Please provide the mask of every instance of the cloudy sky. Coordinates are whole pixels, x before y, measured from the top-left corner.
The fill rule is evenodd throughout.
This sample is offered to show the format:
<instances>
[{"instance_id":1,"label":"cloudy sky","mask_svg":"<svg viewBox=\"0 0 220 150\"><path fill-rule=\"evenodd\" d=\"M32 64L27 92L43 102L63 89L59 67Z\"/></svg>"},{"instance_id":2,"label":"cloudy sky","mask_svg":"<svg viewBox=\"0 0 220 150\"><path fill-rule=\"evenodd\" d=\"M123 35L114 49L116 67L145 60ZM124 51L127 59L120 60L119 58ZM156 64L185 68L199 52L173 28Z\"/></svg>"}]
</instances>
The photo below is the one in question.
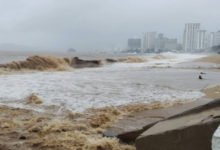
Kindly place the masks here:
<instances>
[{"instance_id":1,"label":"cloudy sky","mask_svg":"<svg viewBox=\"0 0 220 150\"><path fill-rule=\"evenodd\" d=\"M141 36L143 32L150 31L156 31L164 33L171 38L177 38L181 41L183 32L184 24L188 22L198 22L202 24L202 28L211 31L215 31L220 30L220 21L219 17L220 13L220 0L0 0L0 43L11 43L46 49L63 50L72 47L81 50L101 49L107 47L122 46L126 45L127 38L132 37L137 37Z\"/></svg>"}]
</instances>

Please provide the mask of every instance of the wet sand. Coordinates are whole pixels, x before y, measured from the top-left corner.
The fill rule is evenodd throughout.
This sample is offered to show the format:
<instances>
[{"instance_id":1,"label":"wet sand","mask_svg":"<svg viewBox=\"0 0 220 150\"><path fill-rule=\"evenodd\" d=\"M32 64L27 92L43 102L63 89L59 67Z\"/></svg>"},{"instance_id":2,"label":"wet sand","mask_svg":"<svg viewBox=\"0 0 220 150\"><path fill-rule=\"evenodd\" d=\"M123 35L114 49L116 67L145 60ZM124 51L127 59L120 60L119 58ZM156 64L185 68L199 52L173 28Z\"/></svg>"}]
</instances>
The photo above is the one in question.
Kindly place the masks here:
<instances>
[{"instance_id":1,"label":"wet sand","mask_svg":"<svg viewBox=\"0 0 220 150\"><path fill-rule=\"evenodd\" d=\"M205 93L207 98L210 98L215 99L220 98L220 85L210 88L208 88L201 91Z\"/></svg>"},{"instance_id":2,"label":"wet sand","mask_svg":"<svg viewBox=\"0 0 220 150\"><path fill-rule=\"evenodd\" d=\"M206 56L208 57L201 58L195 61L200 62L206 62L220 64L220 54L214 54L216 55Z\"/></svg>"}]
</instances>

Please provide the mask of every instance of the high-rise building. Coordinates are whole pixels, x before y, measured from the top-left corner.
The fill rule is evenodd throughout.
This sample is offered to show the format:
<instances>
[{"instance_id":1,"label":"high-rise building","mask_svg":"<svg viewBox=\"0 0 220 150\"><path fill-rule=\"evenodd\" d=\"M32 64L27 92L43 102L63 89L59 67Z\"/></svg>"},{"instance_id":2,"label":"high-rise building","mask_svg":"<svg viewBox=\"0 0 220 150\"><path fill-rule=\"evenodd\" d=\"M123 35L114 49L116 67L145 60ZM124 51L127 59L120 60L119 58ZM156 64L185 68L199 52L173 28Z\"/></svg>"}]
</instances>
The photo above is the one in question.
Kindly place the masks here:
<instances>
[{"instance_id":1,"label":"high-rise building","mask_svg":"<svg viewBox=\"0 0 220 150\"><path fill-rule=\"evenodd\" d=\"M208 34L208 39L207 37L208 41L208 47L211 48L211 47L220 45L220 31L216 32L210 32L212 33Z\"/></svg>"},{"instance_id":2,"label":"high-rise building","mask_svg":"<svg viewBox=\"0 0 220 150\"><path fill-rule=\"evenodd\" d=\"M156 51L161 51L165 49L165 44L167 40L167 37L166 39L162 33L160 33L160 35L159 33L156 41L156 45L155 48L156 46Z\"/></svg>"},{"instance_id":3,"label":"high-rise building","mask_svg":"<svg viewBox=\"0 0 220 150\"><path fill-rule=\"evenodd\" d=\"M180 49L180 45L177 43L177 39L171 39L167 37L165 37L162 33L152 32L146 32L145 34L144 32L142 43L142 50L145 52L163 52L173 50L178 50Z\"/></svg>"},{"instance_id":4,"label":"high-rise building","mask_svg":"<svg viewBox=\"0 0 220 150\"><path fill-rule=\"evenodd\" d=\"M166 50L177 50L179 45L178 44L177 39L168 39L168 37L165 43L164 48Z\"/></svg>"},{"instance_id":5,"label":"high-rise building","mask_svg":"<svg viewBox=\"0 0 220 150\"><path fill-rule=\"evenodd\" d=\"M211 32L208 37L208 45L210 48L214 46L214 32Z\"/></svg>"},{"instance_id":6,"label":"high-rise building","mask_svg":"<svg viewBox=\"0 0 220 150\"><path fill-rule=\"evenodd\" d=\"M183 42L183 48L185 52L191 52L196 49L197 49L197 44L198 46L197 42L198 38L198 34L197 34L200 29L200 23L189 23L185 25L184 33Z\"/></svg>"},{"instance_id":7,"label":"high-rise building","mask_svg":"<svg viewBox=\"0 0 220 150\"><path fill-rule=\"evenodd\" d=\"M220 31L216 32L214 32L214 34L213 37L214 35L213 40L213 46L217 46L220 45Z\"/></svg>"},{"instance_id":8,"label":"high-rise building","mask_svg":"<svg viewBox=\"0 0 220 150\"><path fill-rule=\"evenodd\" d=\"M196 40L196 45L195 50L202 50L207 48L206 45L206 30L198 30L196 34L196 38L195 42Z\"/></svg>"},{"instance_id":9,"label":"high-rise building","mask_svg":"<svg viewBox=\"0 0 220 150\"><path fill-rule=\"evenodd\" d=\"M141 48L141 39L139 38L132 38L128 39L128 49L131 50L140 50Z\"/></svg>"},{"instance_id":10,"label":"high-rise building","mask_svg":"<svg viewBox=\"0 0 220 150\"><path fill-rule=\"evenodd\" d=\"M177 39L173 39L166 37L162 34L160 34L162 33L158 34L156 41L156 46L154 47L156 47L155 51L158 52L168 51L175 50L179 50L180 48L179 49L180 44L179 46Z\"/></svg>"},{"instance_id":11,"label":"high-rise building","mask_svg":"<svg viewBox=\"0 0 220 150\"><path fill-rule=\"evenodd\" d=\"M145 34L144 32L142 46L143 51L149 52L150 51L154 51L155 49L156 44L157 34L156 32L146 32Z\"/></svg>"}]
</instances>

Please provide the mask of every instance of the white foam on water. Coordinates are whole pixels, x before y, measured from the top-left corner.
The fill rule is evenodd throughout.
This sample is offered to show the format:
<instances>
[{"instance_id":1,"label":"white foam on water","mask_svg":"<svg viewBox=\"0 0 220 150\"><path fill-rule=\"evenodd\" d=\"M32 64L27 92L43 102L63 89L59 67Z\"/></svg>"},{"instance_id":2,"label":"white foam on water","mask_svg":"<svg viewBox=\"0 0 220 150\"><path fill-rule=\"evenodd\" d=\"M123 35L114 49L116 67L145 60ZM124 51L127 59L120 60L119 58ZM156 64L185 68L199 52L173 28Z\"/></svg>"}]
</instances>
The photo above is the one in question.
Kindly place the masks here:
<instances>
[{"instance_id":1,"label":"white foam on water","mask_svg":"<svg viewBox=\"0 0 220 150\"><path fill-rule=\"evenodd\" d=\"M167 85L172 77L162 78L164 71L156 72L143 69L147 66L154 65L159 62L167 65L167 63L174 65L181 62L196 59L203 56L199 55L181 54L166 53L165 55L171 59L154 60L152 55L143 57L153 60L148 62L140 63L117 63L97 68L77 69L70 72L44 72L32 74L12 75L0 75L0 103L15 107L34 109L38 111L46 111L43 106L50 106L54 105L60 108L60 110L64 110L68 109L74 112L82 112L89 108L98 108L108 106L116 106L139 102L145 103L149 103L153 101L165 101L188 100L195 100L205 95L196 89L179 89L179 84L177 84L172 88L168 88ZM39 106L32 106L22 103L23 99L33 93L34 93L45 101Z\"/></svg>"},{"instance_id":2,"label":"white foam on water","mask_svg":"<svg viewBox=\"0 0 220 150\"><path fill-rule=\"evenodd\" d=\"M89 108L98 108L108 106L115 106L127 104L129 103L140 102L148 103L155 100L162 101L189 100L200 98L203 94L197 91L187 91L172 89L164 87L159 87L155 85L137 82L128 77L118 77L110 73L102 72L96 72L89 70L81 70L77 71L69 72L44 73L28 74L20 75L0 76L0 100L2 100L2 103L16 107L29 108L29 107L22 103L16 102L13 100L21 100L28 96L32 93L34 93L45 101L43 104L48 106L53 105L62 106L62 109L69 109L75 112L81 112Z\"/></svg>"},{"instance_id":3,"label":"white foam on water","mask_svg":"<svg viewBox=\"0 0 220 150\"><path fill-rule=\"evenodd\" d=\"M135 68L152 67L175 67L179 65L180 63L193 61L194 60L207 56L206 54L183 54L167 52L168 53L162 53L158 55L163 57L165 58L157 59L153 58L159 54L145 54L139 57L145 58L147 60L146 62L138 63L116 63L110 66L113 68L117 70L119 69L126 68ZM107 67L106 69L108 69Z\"/></svg>"}]
</instances>

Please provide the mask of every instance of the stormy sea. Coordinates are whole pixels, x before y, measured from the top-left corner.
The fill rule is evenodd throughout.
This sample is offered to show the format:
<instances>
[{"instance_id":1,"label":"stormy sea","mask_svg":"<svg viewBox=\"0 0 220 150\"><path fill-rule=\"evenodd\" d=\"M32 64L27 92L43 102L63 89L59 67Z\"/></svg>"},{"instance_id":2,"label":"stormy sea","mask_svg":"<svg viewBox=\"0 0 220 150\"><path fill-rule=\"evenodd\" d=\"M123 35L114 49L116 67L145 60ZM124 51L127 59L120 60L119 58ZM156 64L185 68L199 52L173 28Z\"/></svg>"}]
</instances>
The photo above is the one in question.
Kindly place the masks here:
<instances>
[{"instance_id":1,"label":"stormy sea","mask_svg":"<svg viewBox=\"0 0 220 150\"><path fill-rule=\"evenodd\" d=\"M118 139L103 137L102 134L105 129L112 126L119 119L133 112L164 107L171 106L177 103L186 103L198 100L205 97L212 99L219 98L220 94L220 56L215 54L186 54L170 53L134 55L135 54L122 54L118 55L102 54L97 55L93 54L52 54L30 55L25 53L20 55L1 54L0 59L0 99L1 119L0 121L2 145L11 148L16 147L19 149L30 147L35 147L35 149L44 149L48 148L59 149L97 149L99 146L101 150L110 148L115 149L122 149L127 150L136 148L131 144L120 143ZM213 150L220 149L216 143L220 142L220 131L217 130L213 137ZM21 144L14 137L21 136L30 137ZM201 72L204 80L198 79ZM72 144L72 139L76 139Z\"/></svg>"}]
</instances>

